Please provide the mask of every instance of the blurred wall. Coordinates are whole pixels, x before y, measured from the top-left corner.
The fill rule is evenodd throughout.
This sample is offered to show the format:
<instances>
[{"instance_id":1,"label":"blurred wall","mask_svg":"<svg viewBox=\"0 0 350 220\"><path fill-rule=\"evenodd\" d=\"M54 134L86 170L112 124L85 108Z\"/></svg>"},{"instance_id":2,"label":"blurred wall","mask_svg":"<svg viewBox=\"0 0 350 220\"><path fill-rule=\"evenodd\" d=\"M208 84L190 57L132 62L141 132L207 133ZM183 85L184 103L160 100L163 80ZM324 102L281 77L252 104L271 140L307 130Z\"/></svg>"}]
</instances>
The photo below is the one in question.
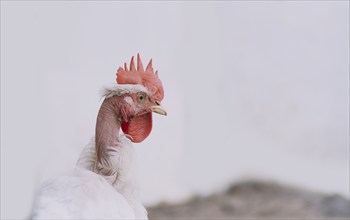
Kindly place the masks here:
<instances>
[{"instance_id":1,"label":"blurred wall","mask_svg":"<svg viewBox=\"0 0 350 220\"><path fill-rule=\"evenodd\" d=\"M230 183L246 178L270 179L319 191L338 193L349 196L349 2L343 1L223 2L89 2L1 1L1 218L23 218L28 216L35 191L43 180L72 168L80 152L94 134L95 119L100 104L99 89L114 82L116 69L139 51L145 63L152 57L166 91L164 103L168 111L168 117L155 116L152 134L145 142L135 145L138 153L139 177L143 200L147 205L163 201L180 201L194 194L206 194L225 188Z\"/></svg>"}]
</instances>

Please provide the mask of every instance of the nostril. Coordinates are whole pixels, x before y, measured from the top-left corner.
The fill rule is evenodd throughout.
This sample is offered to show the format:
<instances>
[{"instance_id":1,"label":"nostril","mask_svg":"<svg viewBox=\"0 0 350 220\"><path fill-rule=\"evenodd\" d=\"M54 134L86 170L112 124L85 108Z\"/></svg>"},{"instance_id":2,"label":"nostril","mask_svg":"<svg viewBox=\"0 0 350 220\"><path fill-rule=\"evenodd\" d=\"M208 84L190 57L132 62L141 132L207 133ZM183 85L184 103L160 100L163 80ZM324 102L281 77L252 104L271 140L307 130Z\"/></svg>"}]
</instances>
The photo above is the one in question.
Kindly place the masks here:
<instances>
[{"instance_id":1,"label":"nostril","mask_svg":"<svg viewBox=\"0 0 350 220\"><path fill-rule=\"evenodd\" d=\"M155 101L155 104L159 106L160 104L160 102L159 101Z\"/></svg>"}]
</instances>

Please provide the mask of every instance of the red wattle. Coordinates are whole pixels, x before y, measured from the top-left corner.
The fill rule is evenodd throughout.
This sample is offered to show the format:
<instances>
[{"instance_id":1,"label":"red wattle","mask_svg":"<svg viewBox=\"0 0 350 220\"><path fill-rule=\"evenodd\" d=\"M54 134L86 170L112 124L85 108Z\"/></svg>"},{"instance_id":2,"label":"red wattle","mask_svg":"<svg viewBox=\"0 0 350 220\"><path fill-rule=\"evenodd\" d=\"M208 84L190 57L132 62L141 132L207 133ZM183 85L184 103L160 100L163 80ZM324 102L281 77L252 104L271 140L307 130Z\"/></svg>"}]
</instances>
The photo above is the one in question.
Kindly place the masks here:
<instances>
[{"instance_id":1,"label":"red wattle","mask_svg":"<svg viewBox=\"0 0 350 220\"><path fill-rule=\"evenodd\" d=\"M131 137L131 141L135 143L137 143L141 142L146 138L148 137L151 132L152 128L152 112L133 118L130 122L124 122L121 124L121 128L123 132Z\"/></svg>"}]
</instances>

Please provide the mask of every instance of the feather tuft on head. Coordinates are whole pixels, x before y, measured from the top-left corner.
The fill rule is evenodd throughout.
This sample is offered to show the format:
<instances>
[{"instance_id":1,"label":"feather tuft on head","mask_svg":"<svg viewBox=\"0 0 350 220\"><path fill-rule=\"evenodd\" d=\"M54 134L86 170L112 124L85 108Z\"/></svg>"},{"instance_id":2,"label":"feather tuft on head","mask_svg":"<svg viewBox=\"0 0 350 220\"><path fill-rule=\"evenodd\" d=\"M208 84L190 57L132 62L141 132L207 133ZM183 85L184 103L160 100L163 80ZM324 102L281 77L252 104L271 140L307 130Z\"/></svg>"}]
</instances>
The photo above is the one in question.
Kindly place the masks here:
<instances>
[{"instance_id":1,"label":"feather tuft on head","mask_svg":"<svg viewBox=\"0 0 350 220\"><path fill-rule=\"evenodd\" d=\"M145 86L152 95L152 98L157 101L162 101L164 97L164 92L163 88L162 83L158 76L158 71L154 72L152 65L152 58L149 62L145 70L144 70L141 59L139 53L137 56L137 69L135 68L134 59L134 55L131 59L129 70L126 63L124 64L124 68L120 67L118 68L116 82L119 84L139 84Z\"/></svg>"}]
</instances>

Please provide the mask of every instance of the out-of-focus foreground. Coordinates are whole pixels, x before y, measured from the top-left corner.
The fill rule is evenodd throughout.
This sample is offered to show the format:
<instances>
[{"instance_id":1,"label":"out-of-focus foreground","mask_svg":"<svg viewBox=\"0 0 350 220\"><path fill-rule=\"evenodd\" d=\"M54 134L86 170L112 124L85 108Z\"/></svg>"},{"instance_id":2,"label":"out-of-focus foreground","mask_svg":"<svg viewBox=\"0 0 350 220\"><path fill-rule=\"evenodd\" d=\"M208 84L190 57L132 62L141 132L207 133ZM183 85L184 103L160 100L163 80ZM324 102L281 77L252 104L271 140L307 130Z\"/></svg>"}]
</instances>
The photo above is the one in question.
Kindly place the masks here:
<instances>
[{"instance_id":1,"label":"out-of-focus foreground","mask_svg":"<svg viewBox=\"0 0 350 220\"><path fill-rule=\"evenodd\" d=\"M162 203L156 206L148 208L149 218L154 219L180 218L184 219L189 218L208 218L212 219L225 218L258 218L262 217L267 218L349 218L350 201L337 194L327 194L314 192L270 182L252 181L245 181L233 185L225 191L205 197L195 197L183 203L175 204Z\"/></svg>"}]
</instances>

